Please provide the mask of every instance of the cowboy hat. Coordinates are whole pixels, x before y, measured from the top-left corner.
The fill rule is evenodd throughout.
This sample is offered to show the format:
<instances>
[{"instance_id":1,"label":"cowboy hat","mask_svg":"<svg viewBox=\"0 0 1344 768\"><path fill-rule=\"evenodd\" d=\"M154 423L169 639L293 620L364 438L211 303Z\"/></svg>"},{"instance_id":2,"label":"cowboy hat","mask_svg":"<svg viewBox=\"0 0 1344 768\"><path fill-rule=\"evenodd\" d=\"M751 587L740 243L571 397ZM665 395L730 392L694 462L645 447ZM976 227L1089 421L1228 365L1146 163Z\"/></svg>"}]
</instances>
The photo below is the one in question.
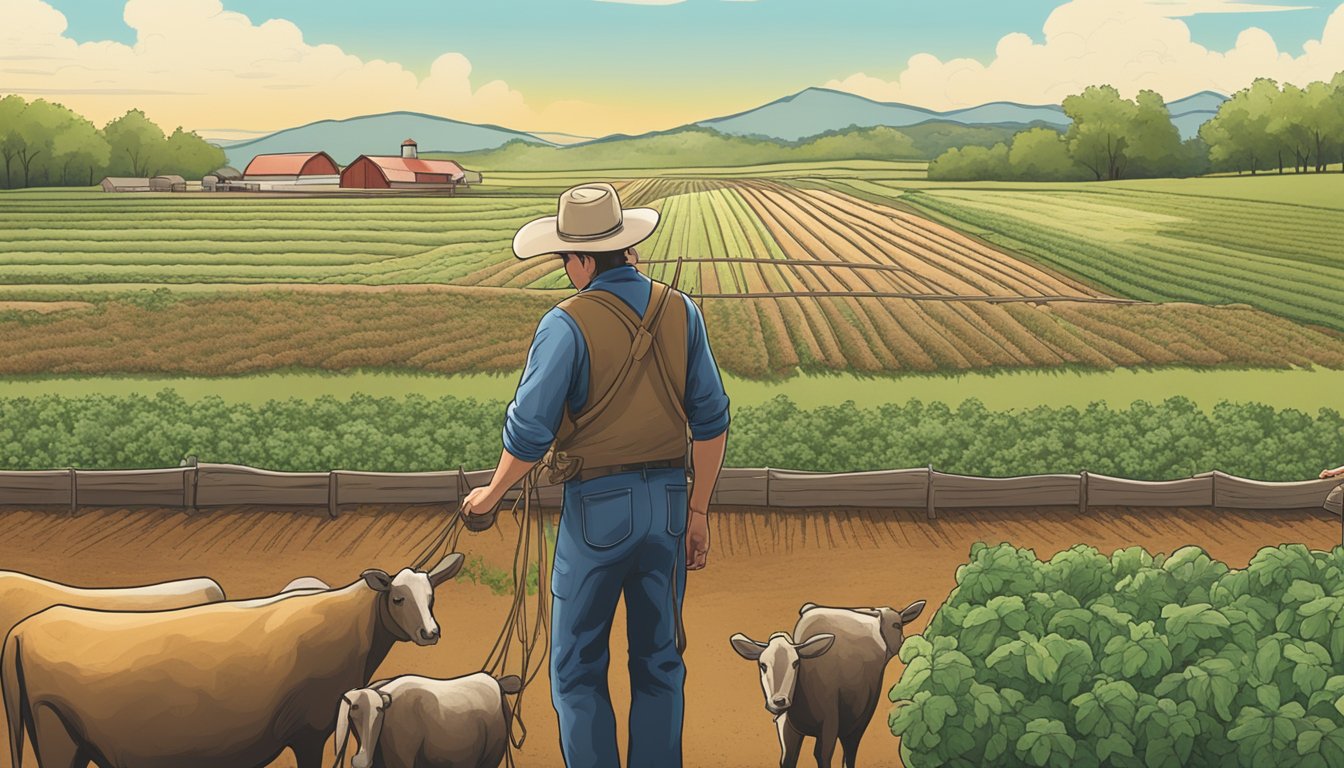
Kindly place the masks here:
<instances>
[{"instance_id":1,"label":"cowboy hat","mask_svg":"<svg viewBox=\"0 0 1344 768\"><path fill-rule=\"evenodd\" d=\"M625 250L648 238L656 227L659 217L658 211L648 208L622 209L616 190L608 183L590 183L572 187L559 196L558 215L539 218L524 225L515 235L512 246L517 259L528 259L543 255L573 252L596 252Z\"/></svg>"}]
</instances>

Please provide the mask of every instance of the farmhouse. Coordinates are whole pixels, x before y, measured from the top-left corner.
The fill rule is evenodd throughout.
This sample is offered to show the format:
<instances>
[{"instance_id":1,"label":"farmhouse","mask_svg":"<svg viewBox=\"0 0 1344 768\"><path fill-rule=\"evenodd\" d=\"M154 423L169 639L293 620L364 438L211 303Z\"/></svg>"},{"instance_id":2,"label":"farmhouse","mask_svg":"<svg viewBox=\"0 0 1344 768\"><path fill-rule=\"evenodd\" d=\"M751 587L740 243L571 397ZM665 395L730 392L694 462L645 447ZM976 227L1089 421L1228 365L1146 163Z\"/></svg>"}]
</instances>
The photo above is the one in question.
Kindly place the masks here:
<instances>
[{"instance_id":1,"label":"farmhouse","mask_svg":"<svg viewBox=\"0 0 1344 768\"><path fill-rule=\"evenodd\" d=\"M414 189L454 191L457 187L480 181L480 174L467 171L454 161L418 159L418 144L412 139L407 139L402 144L400 156L376 156L362 155L345 168L340 177L340 187L345 188L370 189Z\"/></svg>"},{"instance_id":2,"label":"farmhouse","mask_svg":"<svg viewBox=\"0 0 1344 768\"><path fill-rule=\"evenodd\" d=\"M102 191L107 192L147 192L151 190L151 183L149 178L139 177L105 177L100 184Z\"/></svg>"},{"instance_id":3,"label":"farmhouse","mask_svg":"<svg viewBox=\"0 0 1344 768\"><path fill-rule=\"evenodd\" d=\"M327 153L319 151L310 153L263 154L255 156L243 172L243 181L248 188L265 189L280 189L307 186L336 185L340 178L340 170L335 162Z\"/></svg>"}]
</instances>

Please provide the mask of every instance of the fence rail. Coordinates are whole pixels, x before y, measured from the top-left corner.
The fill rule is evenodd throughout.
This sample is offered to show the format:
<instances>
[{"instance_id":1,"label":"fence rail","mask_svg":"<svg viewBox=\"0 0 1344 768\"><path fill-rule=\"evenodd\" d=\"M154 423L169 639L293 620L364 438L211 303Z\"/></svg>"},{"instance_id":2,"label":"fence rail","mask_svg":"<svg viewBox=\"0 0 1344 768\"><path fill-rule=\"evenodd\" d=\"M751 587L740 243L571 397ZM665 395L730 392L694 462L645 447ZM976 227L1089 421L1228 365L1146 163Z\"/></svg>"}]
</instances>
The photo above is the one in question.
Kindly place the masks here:
<instances>
[{"instance_id":1,"label":"fence rail","mask_svg":"<svg viewBox=\"0 0 1344 768\"><path fill-rule=\"evenodd\" d=\"M1338 514L1340 479L1277 483L1246 479L1216 471L1165 482L1140 481L1089 473L990 478L950 474L927 468L845 473L825 473L767 468L724 468L712 497L713 504L786 508L920 508L932 519L941 510L968 508L1066 506L1085 512L1091 507L1124 506L1161 507L1203 507L1262 510L1326 508ZM493 471L385 473L336 470L328 472L279 472L232 464L197 463L190 459L183 466L165 469L0 471L0 505L83 507L88 506L144 506L198 508L240 505L324 507L335 517L344 505L379 504L458 504L469 488L487 484ZM539 488L543 505L559 506L562 489L558 485Z\"/></svg>"}]
</instances>

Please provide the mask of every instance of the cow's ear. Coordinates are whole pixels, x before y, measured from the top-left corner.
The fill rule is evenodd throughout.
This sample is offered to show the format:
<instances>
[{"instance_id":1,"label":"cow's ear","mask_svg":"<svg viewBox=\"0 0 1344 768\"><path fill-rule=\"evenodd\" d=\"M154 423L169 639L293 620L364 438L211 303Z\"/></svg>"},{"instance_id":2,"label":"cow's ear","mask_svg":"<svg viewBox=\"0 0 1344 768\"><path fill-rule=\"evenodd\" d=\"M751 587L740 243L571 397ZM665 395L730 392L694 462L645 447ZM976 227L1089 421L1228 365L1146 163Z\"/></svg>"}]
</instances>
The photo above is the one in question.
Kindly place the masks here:
<instances>
[{"instance_id":1,"label":"cow's ear","mask_svg":"<svg viewBox=\"0 0 1344 768\"><path fill-rule=\"evenodd\" d=\"M800 658L813 658L821 655L830 649L835 639L834 634L820 634L794 646Z\"/></svg>"},{"instance_id":2,"label":"cow's ear","mask_svg":"<svg viewBox=\"0 0 1344 768\"><path fill-rule=\"evenodd\" d=\"M376 569L370 569L363 572L361 576L368 586L378 592L386 592L392 587L392 580L390 576L382 570Z\"/></svg>"},{"instance_id":3,"label":"cow's ear","mask_svg":"<svg viewBox=\"0 0 1344 768\"><path fill-rule=\"evenodd\" d=\"M738 654L748 660L755 660L759 659L763 651L768 645L755 641L740 633L736 633L730 638L730 642Z\"/></svg>"},{"instance_id":4,"label":"cow's ear","mask_svg":"<svg viewBox=\"0 0 1344 768\"><path fill-rule=\"evenodd\" d=\"M392 701L390 694L384 691L379 691L380 695L382 699L384 709L390 708Z\"/></svg>"},{"instance_id":5,"label":"cow's ear","mask_svg":"<svg viewBox=\"0 0 1344 768\"><path fill-rule=\"evenodd\" d=\"M464 562L464 555L454 552L445 557L429 572L428 577L432 587L436 587L454 577L462 569Z\"/></svg>"},{"instance_id":6,"label":"cow's ear","mask_svg":"<svg viewBox=\"0 0 1344 768\"><path fill-rule=\"evenodd\" d=\"M925 607L926 602L921 600L913 603L901 611L900 617L903 625L911 622L919 616Z\"/></svg>"},{"instance_id":7,"label":"cow's ear","mask_svg":"<svg viewBox=\"0 0 1344 768\"><path fill-rule=\"evenodd\" d=\"M800 607L799 614L800 616L811 610L812 610L818 607L815 603L807 602Z\"/></svg>"}]
</instances>

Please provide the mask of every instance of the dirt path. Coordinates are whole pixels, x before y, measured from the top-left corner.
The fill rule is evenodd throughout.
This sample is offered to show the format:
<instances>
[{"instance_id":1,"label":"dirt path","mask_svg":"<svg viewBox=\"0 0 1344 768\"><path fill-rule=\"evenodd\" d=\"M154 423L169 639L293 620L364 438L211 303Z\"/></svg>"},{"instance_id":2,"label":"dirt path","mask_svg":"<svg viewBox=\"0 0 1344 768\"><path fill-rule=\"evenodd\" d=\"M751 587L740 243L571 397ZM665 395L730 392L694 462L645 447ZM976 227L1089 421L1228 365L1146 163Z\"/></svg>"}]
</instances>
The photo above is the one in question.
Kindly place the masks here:
<instances>
[{"instance_id":1,"label":"dirt path","mask_svg":"<svg viewBox=\"0 0 1344 768\"><path fill-rule=\"evenodd\" d=\"M914 627L918 632L954 585L954 573L975 540L1032 546L1042 558L1083 541L1105 552L1137 543L1165 553L1185 544L1201 544L1215 557L1242 567L1259 547L1292 541L1323 549L1339 543L1339 522L1320 513L1264 514L1201 510L1094 509L1085 517L1066 510L961 511L932 522L916 511L770 511L730 508L717 511L710 568L690 576L685 614L689 642L685 749L687 767L775 766L778 748L770 716L763 709L756 668L736 656L726 640L737 630L758 638L791 626L801 603L884 605L927 599L931 606ZM441 509L360 508L331 521L322 512L224 509L192 516L178 511L118 510L38 512L0 508L0 567L80 584L113 585L204 575L218 579L232 598L269 594L297 576L315 575L333 584L349 584L367 567L402 567L443 520ZM437 609L445 640L433 648L396 647L378 674L414 672L438 676L460 675L479 668L507 609L507 600L481 585L458 581L441 591ZM522 710L530 732L519 766L560 766L555 721L544 680L529 691ZM512 551L513 525L506 518L499 529L463 538L460 550L498 568L507 567ZM887 704L882 702L862 746L862 766L899 766L897 743L886 728ZM612 635L612 690L621 724L628 701L623 630ZM899 661L888 670L888 686L899 677ZM293 766L286 754L274 766Z\"/></svg>"}]
</instances>

